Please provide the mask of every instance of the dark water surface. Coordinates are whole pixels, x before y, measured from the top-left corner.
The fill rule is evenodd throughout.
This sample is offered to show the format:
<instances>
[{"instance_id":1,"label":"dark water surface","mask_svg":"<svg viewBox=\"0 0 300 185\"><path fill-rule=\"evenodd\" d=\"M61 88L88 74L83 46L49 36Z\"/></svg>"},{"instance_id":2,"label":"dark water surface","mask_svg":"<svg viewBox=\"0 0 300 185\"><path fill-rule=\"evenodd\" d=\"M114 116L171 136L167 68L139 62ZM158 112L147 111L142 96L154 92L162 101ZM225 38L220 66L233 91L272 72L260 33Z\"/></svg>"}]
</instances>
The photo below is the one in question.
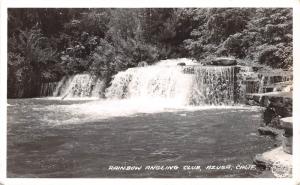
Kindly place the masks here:
<instances>
[{"instance_id":1,"label":"dark water surface","mask_svg":"<svg viewBox=\"0 0 300 185\"><path fill-rule=\"evenodd\" d=\"M260 110L230 109L215 109L192 111L183 111L146 114L139 114L129 117L119 117L90 122L85 122L78 124L64 124L55 126L47 123L48 115L56 116L64 120L64 114L55 113L42 109L53 105L79 103L74 101L65 101L38 99L7 100L11 106L8 106L8 148L7 169L8 177L99 177L225 177L256 177L262 172L258 169L246 170L236 170L238 164L246 165L251 164L254 156L265 151L276 142L271 138L259 136L256 130L262 121ZM142 166L141 171L114 171L108 170L109 166L130 166ZM168 166L179 166L178 170L144 170L147 165ZM231 165L231 169L223 170L209 170L205 168L210 165ZM183 170L183 166L201 166L201 170Z\"/></svg>"}]
</instances>

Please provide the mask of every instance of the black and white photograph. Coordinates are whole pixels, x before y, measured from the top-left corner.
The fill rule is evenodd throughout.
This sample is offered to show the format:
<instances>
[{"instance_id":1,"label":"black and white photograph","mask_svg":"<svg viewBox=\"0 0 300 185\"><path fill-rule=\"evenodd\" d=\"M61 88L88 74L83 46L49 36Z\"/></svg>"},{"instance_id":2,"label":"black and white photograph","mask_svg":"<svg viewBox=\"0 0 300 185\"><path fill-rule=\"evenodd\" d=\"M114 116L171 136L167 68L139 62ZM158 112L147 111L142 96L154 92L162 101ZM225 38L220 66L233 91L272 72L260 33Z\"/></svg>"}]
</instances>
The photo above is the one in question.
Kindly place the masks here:
<instances>
[{"instance_id":1,"label":"black and white photograph","mask_svg":"<svg viewBox=\"0 0 300 185\"><path fill-rule=\"evenodd\" d=\"M8 7L7 12L7 97L6 110L7 128L6 177L10 179L22 178L158 178L293 178L293 72L293 7L244 7L120 8L27 8Z\"/></svg>"}]
</instances>

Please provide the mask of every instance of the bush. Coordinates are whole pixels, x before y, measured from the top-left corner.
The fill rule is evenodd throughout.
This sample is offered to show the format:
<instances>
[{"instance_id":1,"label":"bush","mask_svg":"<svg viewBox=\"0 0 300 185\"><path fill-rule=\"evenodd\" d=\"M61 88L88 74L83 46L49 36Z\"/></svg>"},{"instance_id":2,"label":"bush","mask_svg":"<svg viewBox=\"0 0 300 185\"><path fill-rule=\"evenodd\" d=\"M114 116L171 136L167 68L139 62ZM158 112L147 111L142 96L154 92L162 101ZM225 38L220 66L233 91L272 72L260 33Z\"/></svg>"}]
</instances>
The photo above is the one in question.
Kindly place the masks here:
<instances>
[{"instance_id":1,"label":"bush","mask_svg":"<svg viewBox=\"0 0 300 185\"><path fill-rule=\"evenodd\" d=\"M274 68L290 68L292 65L292 49L291 47L287 47L282 44L281 44L274 45L264 45L259 48L262 48L258 55L257 60L260 64L265 64Z\"/></svg>"}]
</instances>

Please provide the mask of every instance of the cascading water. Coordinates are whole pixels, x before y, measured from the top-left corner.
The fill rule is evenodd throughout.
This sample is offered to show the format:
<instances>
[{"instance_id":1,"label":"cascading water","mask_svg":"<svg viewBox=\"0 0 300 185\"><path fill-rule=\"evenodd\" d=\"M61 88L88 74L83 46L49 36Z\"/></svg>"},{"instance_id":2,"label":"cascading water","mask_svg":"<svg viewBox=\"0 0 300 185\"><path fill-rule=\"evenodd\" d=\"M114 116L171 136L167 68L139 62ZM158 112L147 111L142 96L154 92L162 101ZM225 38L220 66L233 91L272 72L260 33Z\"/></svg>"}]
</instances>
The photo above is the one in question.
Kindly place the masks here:
<instances>
[{"instance_id":1,"label":"cascading water","mask_svg":"<svg viewBox=\"0 0 300 185\"><path fill-rule=\"evenodd\" d=\"M93 90L95 86L97 80L96 77L88 74L78 74L80 75L75 75L72 79L70 83L66 89L66 91L62 93L62 97L64 98L81 97L87 97L91 96Z\"/></svg>"},{"instance_id":2,"label":"cascading water","mask_svg":"<svg viewBox=\"0 0 300 185\"><path fill-rule=\"evenodd\" d=\"M67 87L68 88L74 77L75 76L65 76L58 82L58 86L57 84L55 91L53 92L53 96L59 96L66 92Z\"/></svg>"},{"instance_id":3,"label":"cascading water","mask_svg":"<svg viewBox=\"0 0 300 185\"><path fill-rule=\"evenodd\" d=\"M167 101L170 103L178 105L184 105L188 98L189 93L192 80L192 76L182 72L182 68L178 66L148 66L150 67L135 68L129 69L125 71L118 73L114 78L111 85L106 92L106 97L110 99L122 99L122 98L134 100L135 99L142 100L140 99L146 100L159 99L162 101Z\"/></svg>"},{"instance_id":4,"label":"cascading water","mask_svg":"<svg viewBox=\"0 0 300 185\"><path fill-rule=\"evenodd\" d=\"M105 86L105 82L95 75L85 74L78 74L76 75L63 77L59 82L50 83L46 83L42 84L41 91L41 96L48 96L61 97L62 99L69 98L80 98L93 97L97 98L101 97L101 94L104 90Z\"/></svg>"},{"instance_id":5,"label":"cascading water","mask_svg":"<svg viewBox=\"0 0 300 185\"><path fill-rule=\"evenodd\" d=\"M193 105L232 105L235 103L236 93L236 81L235 68L226 66L221 67L209 66L199 67L195 68L195 74L193 80L192 86L192 90L190 96L189 103Z\"/></svg>"},{"instance_id":6,"label":"cascading water","mask_svg":"<svg viewBox=\"0 0 300 185\"><path fill-rule=\"evenodd\" d=\"M72 112L72 115L79 115L81 121L87 122L114 117L126 116L130 116L142 113L153 113L170 111L187 110L211 109L230 107L236 103L236 99L237 93L236 88L236 67L232 66L204 66L194 61L187 59L173 59L171 60L165 60L151 66L131 68L116 74L113 78L110 85L105 91L105 98L90 102L77 104L56 106L55 110L59 112ZM89 96L93 95L93 91L101 91L97 86L97 81L88 75L76 75L69 80L65 79L56 87L59 89L57 93L60 97ZM73 124L77 122L77 118L73 118L60 124ZM236 109L239 106L234 105Z\"/></svg>"},{"instance_id":7,"label":"cascading water","mask_svg":"<svg viewBox=\"0 0 300 185\"><path fill-rule=\"evenodd\" d=\"M105 97L110 100L126 99L132 101L144 101L149 103L157 102L168 107L173 107L193 105L193 106L206 105L233 105L236 101L236 72L235 67L229 66L203 66L193 60L182 58L184 59L171 59L161 61L154 65L150 66L131 68L120 72L114 76L110 86L105 90ZM49 95L51 91L54 96L58 96L63 99L67 98L78 98L93 97L100 98L105 87L105 82L95 75L85 74L79 74L71 76L65 77L59 82L51 85L47 84L42 89L44 95Z\"/></svg>"}]
</instances>

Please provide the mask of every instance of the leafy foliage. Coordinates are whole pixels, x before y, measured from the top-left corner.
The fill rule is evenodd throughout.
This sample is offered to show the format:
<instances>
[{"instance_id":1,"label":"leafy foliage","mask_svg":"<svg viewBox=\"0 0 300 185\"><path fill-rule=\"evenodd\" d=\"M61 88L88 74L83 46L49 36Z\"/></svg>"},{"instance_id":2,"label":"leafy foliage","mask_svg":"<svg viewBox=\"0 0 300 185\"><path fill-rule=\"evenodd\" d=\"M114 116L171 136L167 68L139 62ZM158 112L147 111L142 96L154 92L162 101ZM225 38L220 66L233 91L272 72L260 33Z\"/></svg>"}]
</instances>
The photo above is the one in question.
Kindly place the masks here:
<instances>
[{"instance_id":1,"label":"leafy foliage","mask_svg":"<svg viewBox=\"0 0 300 185\"><path fill-rule=\"evenodd\" d=\"M39 29L33 28L29 30L21 30L17 37L12 37L9 43L9 51L8 64L9 76L8 81L12 91L16 85L20 88L20 85L24 85L24 90L21 94L22 97L28 97L35 96L40 84L40 80L47 79L47 78L51 80L53 77L52 73L56 70L52 70L51 67L55 65L56 59L56 52L54 49L47 45L47 38L42 36ZM26 88L26 86L31 87L31 89ZM12 77L12 80L9 78ZM11 94L15 94L14 92Z\"/></svg>"}]
</instances>

